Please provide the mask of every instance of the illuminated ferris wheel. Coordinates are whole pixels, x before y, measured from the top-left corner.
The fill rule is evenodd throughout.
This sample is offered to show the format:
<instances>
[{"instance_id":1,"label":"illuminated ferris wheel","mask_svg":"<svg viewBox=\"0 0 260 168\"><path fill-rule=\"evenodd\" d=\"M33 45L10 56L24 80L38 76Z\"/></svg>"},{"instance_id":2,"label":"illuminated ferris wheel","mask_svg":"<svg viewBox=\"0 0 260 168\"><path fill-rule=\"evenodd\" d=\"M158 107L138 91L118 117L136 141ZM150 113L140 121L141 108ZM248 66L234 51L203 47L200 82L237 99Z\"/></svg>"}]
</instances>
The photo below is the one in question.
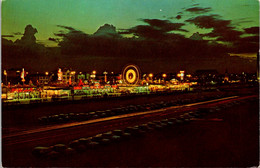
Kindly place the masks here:
<instances>
[{"instance_id":1,"label":"illuminated ferris wheel","mask_svg":"<svg viewBox=\"0 0 260 168\"><path fill-rule=\"evenodd\" d=\"M140 72L139 68L135 65L131 64L132 65L127 65L123 70L122 74L123 82L128 85L135 85L139 82L140 76Z\"/></svg>"}]
</instances>

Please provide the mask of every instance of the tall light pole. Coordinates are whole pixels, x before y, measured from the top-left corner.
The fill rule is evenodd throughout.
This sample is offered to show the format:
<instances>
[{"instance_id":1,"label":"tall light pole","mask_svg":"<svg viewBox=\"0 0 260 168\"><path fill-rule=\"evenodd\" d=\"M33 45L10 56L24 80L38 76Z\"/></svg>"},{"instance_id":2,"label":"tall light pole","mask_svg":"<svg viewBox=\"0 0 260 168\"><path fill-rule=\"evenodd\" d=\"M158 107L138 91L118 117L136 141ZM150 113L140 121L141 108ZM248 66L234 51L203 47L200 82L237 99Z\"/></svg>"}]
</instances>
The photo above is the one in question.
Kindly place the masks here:
<instances>
[{"instance_id":1,"label":"tall light pole","mask_svg":"<svg viewBox=\"0 0 260 168\"><path fill-rule=\"evenodd\" d=\"M162 73L163 81L164 83L165 81L165 79L167 75L164 73L163 75Z\"/></svg>"},{"instance_id":2,"label":"tall light pole","mask_svg":"<svg viewBox=\"0 0 260 168\"><path fill-rule=\"evenodd\" d=\"M149 76L151 80L151 84L153 81L153 74L151 73L150 72Z\"/></svg>"},{"instance_id":3,"label":"tall light pole","mask_svg":"<svg viewBox=\"0 0 260 168\"><path fill-rule=\"evenodd\" d=\"M6 78L6 87L7 85L7 72L8 71L4 70L4 74Z\"/></svg>"},{"instance_id":4,"label":"tall light pole","mask_svg":"<svg viewBox=\"0 0 260 168\"><path fill-rule=\"evenodd\" d=\"M93 70L92 73L95 80L96 76L97 71Z\"/></svg>"},{"instance_id":5,"label":"tall light pole","mask_svg":"<svg viewBox=\"0 0 260 168\"><path fill-rule=\"evenodd\" d=\"M25 78L25 72L23 67L21 74L21 78L24 86Z\"/></svg>"},{"instance_id":6,"label":"tall light pole","mask_svg":"<svg viewBox=\"0 0 260 168\"><path fill-rule=\"evenodd\" d=\"M107 73L106 71L102 73L105 75L105 80L104 78L106 84L107 82L107 77L108 71Z\"/></svg>"}]
</instances>

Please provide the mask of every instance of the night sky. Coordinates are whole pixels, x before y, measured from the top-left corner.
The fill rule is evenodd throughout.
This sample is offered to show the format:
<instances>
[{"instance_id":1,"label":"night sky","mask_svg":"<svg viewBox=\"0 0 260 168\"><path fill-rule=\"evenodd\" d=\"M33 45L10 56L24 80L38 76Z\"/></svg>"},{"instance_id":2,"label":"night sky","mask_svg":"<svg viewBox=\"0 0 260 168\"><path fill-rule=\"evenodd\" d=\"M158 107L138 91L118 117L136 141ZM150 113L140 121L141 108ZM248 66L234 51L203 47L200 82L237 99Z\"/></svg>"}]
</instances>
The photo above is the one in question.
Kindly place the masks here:
<instances>
[{"instance_id":1,"label":"night sky","mask_svg":"<svg viewBox=\"0 0 260 168\"><path fill-rule=\"evenodd\" d=\"M25 67L28 71L53 71L60 67L70 67L78 71L90 71L94 69L98 72L107 71L119 72L126 64L133 63L139 66L143 72L174 72L182 69L192 73L199 69L215 69L222 73L226 70L230 72L256 72L256 54L259 49L259 2L255 0L150 0L50 0L4 0L2 4L2 69L17 68Z\"/></svg>"}]
</instances>

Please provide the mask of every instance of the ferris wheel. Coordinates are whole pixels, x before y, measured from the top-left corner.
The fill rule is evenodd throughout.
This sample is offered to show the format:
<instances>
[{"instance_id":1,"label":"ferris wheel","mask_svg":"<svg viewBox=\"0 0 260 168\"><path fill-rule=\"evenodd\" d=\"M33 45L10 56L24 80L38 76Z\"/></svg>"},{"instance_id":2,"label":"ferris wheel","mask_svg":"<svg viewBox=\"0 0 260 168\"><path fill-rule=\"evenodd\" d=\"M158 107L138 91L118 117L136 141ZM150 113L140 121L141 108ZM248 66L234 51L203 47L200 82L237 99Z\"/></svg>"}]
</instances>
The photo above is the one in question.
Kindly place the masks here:
<instances>
[{"instance_id":1,"label":"ferris wheel","mask_svg":"<svg viewBox=\"0 0 260 168\"><path fill-rule=\"evenodd\" d=\"M140 71L138 67L138 66L131 64L126 66L125 66L122 72L122 74L123 82L128 85L135 85L139 82L140 76Z\"/></svg>"}]
</instances>

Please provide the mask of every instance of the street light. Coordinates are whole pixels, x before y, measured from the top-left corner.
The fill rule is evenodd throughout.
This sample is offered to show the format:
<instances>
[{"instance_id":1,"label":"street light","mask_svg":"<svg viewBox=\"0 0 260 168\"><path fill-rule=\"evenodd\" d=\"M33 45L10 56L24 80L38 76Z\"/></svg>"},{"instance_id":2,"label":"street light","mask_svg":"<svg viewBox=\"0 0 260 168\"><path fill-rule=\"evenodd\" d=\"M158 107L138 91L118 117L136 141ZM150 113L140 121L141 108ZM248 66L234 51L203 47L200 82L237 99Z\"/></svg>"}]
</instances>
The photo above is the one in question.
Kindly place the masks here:
<instances>
[{"instance_id":1,"label":"street light","mask_svg":"<svg viewBox=\"0 0 260 168\"><path fill-rule=\"evenodd\" d=\"M23 67L21 74L21 78L24 86L25 78L25 72Z\"/></svg>"},{"instance_id":2,"label":"street light","mask_svg":"<svg viewBox=\"0 0 260 168\"><path fill-rule=\"evenodd\" d=\"M151 83L153 83L153 74L151 73L148 75L151 80Z\"/></svg>"},{"instance_id":3,"label":"street light","mask_svg":"<svg viewBox=\"0 0 260 168\"><path fill-rule=\"evenodd\" d=\"M105 71L105 72L102 73L105 75L105 84L107 81L107 76L108 72Z\"/></svg>"},{"instance_id":4,"label":"street light","mask_svg":"<svg viewBox=\"0 0 260 168\"><path fill-rule=\"evenodd\" d=\"M93 69L91 77L95 80L96 75L96 71L94 70Z\"/></svg>"},{"instance_id":5,"label":"street light","mask_svg":"<svg viewBox=\"0 0 260 168\"><path fill-rule=\"evenodd\" d=\"M7 72L8 71L4 70L4 74L6 78L6 87L7 85Z\"/></svg>"},{"instance_id":6,"label":"street light","mask_svg":"<svg viewBox=\"0 0 260 168\"><path fill-rule=\"evenodd\" d=\"M163 81L164 83L165 81L165 79L167 75L164 73L163 75L162 73ZM160 80L159 79L159 81L160 81Z\"/></svg>"},{"instance_id":7,"label":"street light","mask_svg":"<svg viewBox=\"0 0 260 168\"><path fill-rule=\"evenodd\" d=\"M49 74L49 72L45 72L45 75L48 76Z\"/></svg>"},{"instance_id":8,"label":"street light","mask_svg":"<svg viewBox=\"0 0 260 168\"><path fill-rule=\"evenodd\" d=\"M58 79L58 81L62 81L63 77L63 72L62 74L61 68L59 68L57 73Z\"/></svg>"},{"instance_id":9,"label":"street light","mask_svg":"<svg viewBox=\"0 0 260 168\"><path fill-rule=\"evenodd\" d=\"M166 78L167 75L166 74L162 74L162 77L165 78Z\"/></svg>"},{"instance_id":10,"label":"street light","mask_svg":"<svg viewBox=\"0 0 260 168\"><path fill-rule=\"evenodd\" d=\"M181 72L176 75L181 79L181 82L184 78L184 75L185 71L179 71Z\"/></svg>"}]
</instances>

